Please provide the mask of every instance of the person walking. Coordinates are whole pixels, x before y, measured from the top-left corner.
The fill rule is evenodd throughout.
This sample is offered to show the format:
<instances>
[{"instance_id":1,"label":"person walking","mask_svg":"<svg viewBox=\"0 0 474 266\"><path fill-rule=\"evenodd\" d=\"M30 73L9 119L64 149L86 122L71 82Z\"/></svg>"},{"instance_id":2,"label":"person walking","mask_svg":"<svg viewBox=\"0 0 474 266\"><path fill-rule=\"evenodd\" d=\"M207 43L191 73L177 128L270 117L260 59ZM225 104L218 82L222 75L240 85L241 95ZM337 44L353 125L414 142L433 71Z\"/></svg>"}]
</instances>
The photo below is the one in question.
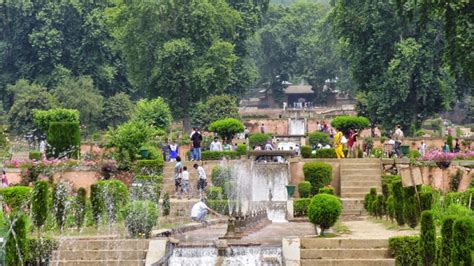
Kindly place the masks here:
<instances>
[{"instance_id":1,"label":"person walking","mask_svg":"<svg viewBox=\"0 0 474 266\"><path fill-rule=\"evenodd\" d=\"M39 145L39 149L41 157L41 159L45 159L46 157L46 143L44 139L42 139Z\"/></svg>"},{"instance_id":2,"label":"person walking","mask_svg":"<svg viewBox=\"0 0 474 266\"><path fill-rule=\"evenodd\" d=\"M453 149L454 154L455 153L459 153L461 150L459 140L457 137L455 140L455 145Z\"/></svg>"},{"instance_id":3,"label":"person walking","mask_svg":"<svg viewBox=\"0 0 474 266\"><path fill-rule=\"evenodd\" d=\"M351 138L352 142L351 150L353 155L353 158L358 158L358 144L357 140L358 134L357 130L352 130Z\"/></svg>"},{"instance_id":4,"label":"person walking","mask_svg":"<svg viewBox=\"0 0 474 266\"><path fill-rule=\"evenodd\" d=\"M9 186L9 183L5 170L2 170L1 182L1 186L4 188L5 188Z\"/></svg>"},{"instance_id":5,"label":"person walking","mask_svg":"<svg viewBox=\"0 0 474 266\"><path fill-rule=\"evenodd\" d=\"M205 218L209 212L213 213L215 215L220 217L221 215L206 205L206 199L202 198L200 201L194 204L191 210L191 219L196 222L202 223L203 225L207 225L208 223Z\"/></svg>"},{"instance_id":6,"label":"person walking","mask_svg":"<svg viewBox=\"0 0 474 266\"><path fill-rule=\"evenodd\" d=\"M174 169L175 177L175 193L180 195L181 191L183 166L180 156L177 156L176 158L176 162L177 162Z\"/></svg>"},{"instance_id":7,"label":"person walking","mask_svg":"<svg viewBox=\"0 0 474 266\"><path fill-rule=\"evenodd\" d=\"M343 133L340 131L338 131L334 137L334 145L337 158L340 159L344 158L343 145L342 141L343 137Z\"/></svg>"},{"instance_id":8,"label":"person walking","mask_svg":"<svg viewBox=\"0 0 474 266\"><path fill-rule=\"evenodd\" d=\"M260 128L260 132L263 134L264 134L266 130L265 127L264 123L262 123Z\"/></svg>"},{"instance_id":9,"label":"person walking","mask_svg":"<svg viewBox=\"0 0 474 266\"><path fill-rule=\"evenodd\" d=\"M394 151L398 158L402 157L401 156L401 154L400 147L402 143L402 139L404 136L403 132L401 129L400 125L397 125L395 131L393 135L393 138L395 142L394 147Z\"/></svg>"},{"instance_id":10,"label":"person walking","mask_svg":"<svg viewBox=\"0 0 474 266\"><path fill-rule=\"evenodd\" d=\"M425 141L421 141L420 147L419 148L419 152L421 156L425 156L426 150L426 143L423 142Z\"/></svg>"},{"instance_id":11,"label":"person walking","mask_svg":"<svg viewBox=\"0 0 474 266\"><path fill-rule=\"evenodd\" d=\"M201 160L201 143L203 139L199 129L196 128L194 134L192 134L191 138L193 150L193 156L192 160L197 160L195 161Z\"/></svg>"},{"instance_id":12,"label":"person walking","mask_svg":"<svg viewBox=\"0 0 474 266\"><path fill-rule=\"evenodd\" d=\"M193 168L194 167L197 170L198 174L198 181L197 188L200 193L202 193L205 189L207 185L207 177L205 171L203 167L198 165L199 164L194 164Z\"/></svg>"},{"instance_id":13,"label":"person walking","mask_svg":"<svg viewBox=\"0 0 474 266\"><path fill-rule=\"evenodd\" d=\"M188 201L190 198L190 194L189 177L189 173L186 166L183 167L182 178L182 191L187 195Z\"/></svg>"}]
</instances>

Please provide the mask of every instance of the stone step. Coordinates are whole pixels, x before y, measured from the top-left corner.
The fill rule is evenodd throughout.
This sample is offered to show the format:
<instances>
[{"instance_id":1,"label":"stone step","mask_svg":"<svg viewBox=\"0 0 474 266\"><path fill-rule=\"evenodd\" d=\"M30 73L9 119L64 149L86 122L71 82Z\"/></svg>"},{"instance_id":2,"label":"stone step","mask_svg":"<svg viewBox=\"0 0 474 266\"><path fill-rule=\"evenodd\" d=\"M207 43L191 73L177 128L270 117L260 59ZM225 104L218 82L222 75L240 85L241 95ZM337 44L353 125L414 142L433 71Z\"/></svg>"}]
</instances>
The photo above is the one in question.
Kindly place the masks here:
<instances>
[{"instance_id":1,"label":"stone step","mask_svg":"<svg viewBox=\"0 0 474 266\"><path fill-rule=\"evenodd\" d=\"M146 250L68 250L66 251L53 251L53 260L65 260L67 261L84 260L88 261L93 260L143 260L146 258Z\"/></svg>"},{"instance_id":2,"label":"stone step","mask_svg":"<svg viewBox=\"0 0 474 266\"><path fill-rule=\"evenodd\" d=\"M377 259L390 258L390 254L388 248L381 248L379 249L302 249L300 255L301 259L342 259L346 258L369 259Z\"/></svg>"},{"instance_id":3,"label":"stone step","mask_svg":"<svg viewBox=\"0 0 474 266\"><path fill-rule=\"evenodd\" d=\"M341 215L344 216L366 216L367 214L368 213L364 210L366 209L352 210L346 210L344 208Z\"/></svg>"},{"instance_id":4,"label":"stone step","mask_svg":"<svg viewBox=\"0 0 474 266\"><path fill-rule=\"evenodd\" d=\"M388 248L388 239L359 239L337 238L328 238L306 237L302 237L301 240L301 249L353 249Z\"/></svg>"},{"instance_id":5,"label":"stone step","mask_svg":"<svg viewBox=\"0 0 474 266\"><path fill-rule=\"evenodd\" d=\"M340 170L340 174L343 179L346 176L355 175L376 176L381 177L382 173L381 169L351 169L341 168Z\"/></svg>"},{"instance_id":6,"label":"stone step","mask_svg":"<svg viewBox=\"0 0 474 266\"><path fill-rule=\"evenodd\" d=\"M118 240L81 240L61 241L60 245L58 250L62 251L65 250L141 250L139 251L147 250L148 246L148 240L139 240L121 239Z\"/></svg>"},{"instance_id":7,"label":"stone step","mask_svg":"<svg viewBox=\"0 0 474 266\"><path fill-rule=\"evenodd\" d=\"M362 199L357 199L345 198L341 198L342 203L343 207L344 210L361 209L363 209L364 204L363 206L364 200Z\"/></svg>"},{"instance_id":8,"label":"stone step","mask_svg":"<svg viewBox=\"0 0 474 266\"><path fill-rule=\"evenodd\" d=\"M353 174L350 174L342 176L341 177L341 186L344 186L346 181L372 181L376 182L381 183L381 179L380 175L366 175L362 173L357 173Z\"/></svg>"},{"instance_id":9,"label":"stone step","mask_svg":"<svg viewBox=\"0 0 474 266\"><path fill-rule=\"evenodd\" d=\"M360 192L343 193L341 192L341 197L347 198L358 199L363 200L366 194L368 193L365 192L358 193Z\"/></svg>"},{"instance_id":10,"label":"stone step","mask_svg":"<svg viewBox=\"0 0 474 266\"><path fill-rule=\"evenodd\" d=\"M368 188L370 190L371 187L380 187L381 185L381 184L380 180L376 180L375 179L371 180L341 180L341 186L346 186L350 187L353 186L355 187L360 186Z\"/></svg>"},{"instance_id":11,"label":"stone step","mask_svg":"<svg viewBox=\"0 0 474 266\"><path fill-rule=\"evenodd\" d=\"M307 259L305 260L301 260L301 266L312 266L316 265L321 266L395 266L395 259Z\"/></svg>"},{"instance_id":12,"label":"stone step","mask_svg":"<svg viewBox=\"0 0 474 266\"><path fill-rule=\"evenodd\" d=\"M370 192L370 187L356 186L347 186L343 185L345 186L341 186L341 194L348 193L366 193L366 194ZM379 192L380 187L375 186L375 187Z\"/></svg>"},{"instance_id":13,"label":"stone step","mask_svg":"<svg viewBox=\"0 0 474 266\"><path fill-rule=\"evenodd\" d=\"M145 261L143 260L106 260L108 261L100 260L74 260L68 261L60 260L56 260L51 262L49 265L54 266L98 266L96 265L103 266L141 266L145 265Z\"/></svg>"},{"instance_id":14,"label":"stone step","mask_svg":"<svg viewBox=\"0 0 474 266\"><path fill-rule=\"evenodd\" d=\"M381 169L381 164L379 163L355 163L351 164L341 164L341 169L355 170L366 169Z\"/></svg>"}]
</instances>

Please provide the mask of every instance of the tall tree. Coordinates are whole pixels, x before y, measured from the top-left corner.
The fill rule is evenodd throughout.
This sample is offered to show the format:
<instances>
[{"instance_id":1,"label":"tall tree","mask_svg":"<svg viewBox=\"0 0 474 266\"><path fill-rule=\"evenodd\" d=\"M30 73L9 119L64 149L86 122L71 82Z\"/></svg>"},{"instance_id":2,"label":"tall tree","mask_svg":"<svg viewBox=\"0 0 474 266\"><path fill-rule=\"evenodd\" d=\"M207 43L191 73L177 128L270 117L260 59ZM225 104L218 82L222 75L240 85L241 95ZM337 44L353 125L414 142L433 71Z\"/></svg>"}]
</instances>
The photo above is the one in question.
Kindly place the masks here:
<instances>
[{"instance_id":1,"label":"tall tree","mask_svg":"<svg viewBox=\"0 0 474 266\"><path fill-rule=\"evenodd\" d=\"M219 94L229 85L232 79L232 69L237 59L232 42L235 40L236 27L241 21L239 13L233 9L223 0L205 0L197 1L179 0L147 1L133 0L120 3L112 12L114 15L113 19L117 28L115 32L123 47L131 80L136 87L146 88L151 96L161 96L167 100L173 112L174 118L183 119L184 129L190 129L190 114L191 106L210 95Z\"/></svg>"}]
</instances>

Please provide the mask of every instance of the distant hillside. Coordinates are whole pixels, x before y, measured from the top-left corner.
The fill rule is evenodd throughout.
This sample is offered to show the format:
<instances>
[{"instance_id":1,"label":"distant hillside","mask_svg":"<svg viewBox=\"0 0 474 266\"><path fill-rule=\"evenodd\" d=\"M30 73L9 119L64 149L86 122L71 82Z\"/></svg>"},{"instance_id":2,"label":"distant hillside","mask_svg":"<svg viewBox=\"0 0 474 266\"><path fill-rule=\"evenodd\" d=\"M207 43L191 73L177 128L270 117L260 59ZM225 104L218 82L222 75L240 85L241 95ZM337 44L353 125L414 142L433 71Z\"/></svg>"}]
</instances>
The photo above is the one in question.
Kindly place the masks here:
<instances>
[{"instance_id":1,"label":"distant hillside","mask_svg":"<svg viewBox=\"0 0 474 266\"><path fill-rule=\"evenodd\" d=\"M300 0L270 0L270 3L274 4L289 5L294 2L298 1ZM308 2L312 2L325 4L329 4L330 0L307 0Z\"/></svg>"}]
</instances>

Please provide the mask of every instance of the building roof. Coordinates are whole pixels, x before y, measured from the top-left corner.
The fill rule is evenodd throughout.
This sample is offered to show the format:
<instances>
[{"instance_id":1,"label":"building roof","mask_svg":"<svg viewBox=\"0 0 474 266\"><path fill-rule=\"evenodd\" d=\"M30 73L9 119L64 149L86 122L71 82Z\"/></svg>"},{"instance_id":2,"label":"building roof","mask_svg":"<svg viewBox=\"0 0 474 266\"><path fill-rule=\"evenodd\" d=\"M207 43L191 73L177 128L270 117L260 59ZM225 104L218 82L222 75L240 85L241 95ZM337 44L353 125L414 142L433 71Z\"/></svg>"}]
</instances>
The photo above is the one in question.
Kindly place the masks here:
<instances>
[{"instance_id":1,"label":"building roof","mask_svg":"<svg viewBox=\"0 0 474 266\"><path fill-rule=\"evenodd\" d=\"M308 85L292 85L290 86L289 86L284 90L285 94L314 94L314 91L312 90L312 86Z\"/></svg>"}]
</instances>

